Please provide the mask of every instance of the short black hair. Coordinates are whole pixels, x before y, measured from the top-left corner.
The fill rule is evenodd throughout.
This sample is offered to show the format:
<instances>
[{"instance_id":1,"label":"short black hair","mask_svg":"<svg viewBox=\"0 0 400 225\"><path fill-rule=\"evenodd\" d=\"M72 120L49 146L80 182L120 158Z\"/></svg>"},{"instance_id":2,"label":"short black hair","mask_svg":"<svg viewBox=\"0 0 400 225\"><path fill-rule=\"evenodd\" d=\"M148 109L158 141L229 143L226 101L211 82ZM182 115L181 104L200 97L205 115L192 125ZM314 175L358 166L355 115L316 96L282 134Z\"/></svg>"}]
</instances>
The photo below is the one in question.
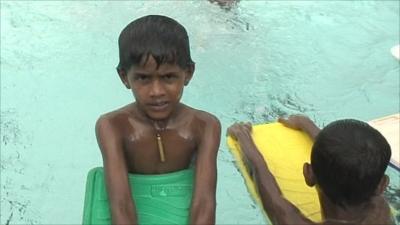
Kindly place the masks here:
<instances>
[{"instance_id":1,"label":"short black hair","mask_svg":"<svg viewBox=\"0 0 400 225\"><path fill-rule=\"evenodd\" d=\"M139 65L146 62L150 55L154 58L158 66L165 63L178 64L183 70L194 64L191 58L190 53L189 39L186 31L184 27L176 21L168 17L159 15L148 15L135 20L126 26L122 31L119 37L118 43L119 45L119 63L116 70L123 70L128 71L132 65Z\"/></svg>"},{"instance_id":2,"label":"short black hair","mask_svg":"<svg viewBox=\"0 0 400 225\"><path fill-rule=\"evenodd\" d=\"M382 178L389 163L391 155L391 147L381 133L366 123L361 121L349 119L335 121L331 123L323 129L317 136L314 144L312 148L311 159L311 165L316 178L317 184L320 188L333 203L343 207L347 205L358 205L370 199L374 194Z\"/></svg>"}]
</instances>

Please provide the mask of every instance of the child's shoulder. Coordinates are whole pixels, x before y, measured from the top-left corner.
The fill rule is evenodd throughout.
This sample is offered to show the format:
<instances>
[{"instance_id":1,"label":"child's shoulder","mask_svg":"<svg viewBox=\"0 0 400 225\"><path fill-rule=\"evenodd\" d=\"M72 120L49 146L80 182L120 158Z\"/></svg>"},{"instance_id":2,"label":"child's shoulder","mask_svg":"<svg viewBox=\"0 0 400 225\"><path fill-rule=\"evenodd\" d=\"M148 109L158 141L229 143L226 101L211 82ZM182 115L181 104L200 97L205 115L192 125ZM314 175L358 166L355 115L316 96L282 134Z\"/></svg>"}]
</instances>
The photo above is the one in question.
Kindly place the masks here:
<instances>
[{"instance_id":1,"label":"child's shoulder","mask_svg":"<svg viewBox=\"0 0 400 225\"><path fill-rule=\"evenodd\" d=\"M201 110L190 107L185 105L186 110L196 119L207 123L215 123L219 124L220 123L218 118L214 115L209 112L208 112Z\"/></svg>"},{"instance_id":2,"label":"child's shoulder","mask_svg":"<svg viewBox=\"0 0 400 225\"><path fill-rule=\"evenodd\" d=\"M131 111L131 105L127 105L123 107L107 113L103 114L97 119L96 126L96 130L99 129L105 129L103 128L118 130L116 129L122 128L126 125L129 119L132 115Z\"/></svg>"},{"instance_id":3,"label":"child's shoulder","mask_svg":"<svg viewBox=\"0 0 400 225\"><path fill-rule=\"evenodd\" d=\"M194 128L199 131L199 128L201 133L206 131L219 130L221 129L221 125L219 119L214 115L212 113L186 106L187 113L184 114L188 115L189 114L192 119L191 118L192 123L191 123Z\"/></svg>"}]
</instances>

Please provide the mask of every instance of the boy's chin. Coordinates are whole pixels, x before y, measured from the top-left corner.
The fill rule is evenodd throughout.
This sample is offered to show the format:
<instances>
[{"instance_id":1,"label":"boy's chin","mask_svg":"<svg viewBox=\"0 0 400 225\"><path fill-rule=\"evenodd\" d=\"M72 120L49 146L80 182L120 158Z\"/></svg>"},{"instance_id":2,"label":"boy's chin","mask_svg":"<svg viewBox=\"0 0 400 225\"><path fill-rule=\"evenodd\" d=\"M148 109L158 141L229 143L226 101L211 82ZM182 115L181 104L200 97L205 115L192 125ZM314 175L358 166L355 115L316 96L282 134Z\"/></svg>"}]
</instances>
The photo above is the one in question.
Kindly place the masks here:
<instances>
[{"instance_id":1,"label":"boy's chin","mask_svg":"<svg viewBox=\"0 0 400 225\"><path fill-rule=\"evenodd\" d=\"M157 121L164 120L168 119L170 117L171 113L172 112L148 112L146 113L149 119Z\"/></svg>"}]
</instances>

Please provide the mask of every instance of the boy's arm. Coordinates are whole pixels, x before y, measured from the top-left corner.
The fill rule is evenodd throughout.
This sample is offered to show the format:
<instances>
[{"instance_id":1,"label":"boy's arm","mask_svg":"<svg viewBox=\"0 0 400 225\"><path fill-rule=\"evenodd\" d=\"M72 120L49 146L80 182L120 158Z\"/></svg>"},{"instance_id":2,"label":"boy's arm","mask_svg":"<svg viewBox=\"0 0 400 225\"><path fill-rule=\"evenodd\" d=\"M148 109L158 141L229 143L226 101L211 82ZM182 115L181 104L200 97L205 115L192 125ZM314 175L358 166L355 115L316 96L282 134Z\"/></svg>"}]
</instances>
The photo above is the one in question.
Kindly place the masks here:
<instances>
[{"instance_id":1,"label":"boy's arm","mask_svg":"<svg viewBox=\"0 0 400 225\"><path fill-rule=\"evenodd\" d=\"M274 177L268 168L268 167L262 156L258 150L251 136L251 124L233 124L228 130L228 134L237 140L243 153L248 160L253 173L253 177L257 186L263 207L271 221L274 225L281 224L315 224L300 213L298 208L286 199L284 198L280 189Z\"/></svg>"},{"instance_id":2,"label":"boy's arm","mask_svg":"<svg viewBox=\"0 0 400 225\"><path fill-rule=\"evenodd\" d=\"M99 118L96 124L96 136L102 155L105 174L105 178L109 201L112 221L112 224L137 224L135 208L131 195L130 187L128 179L128 174L124 157L121 137L118 132L119 132L115 125L105 116Z\"/></svg>"},{"instance_id":3,"label":"boy's arm","mask_svg":"<svg viewBox=\"0 0 400 225\"><path fill-rule=\"evenodd\" d=\"M190 216L190 224L199 224L204 225L215 224L216 194L217 170L217 153L220 142L221 127L217 118L213 117L205 118L205 126L201 134L199 146L197 151L194 188Z\"/></svg>"}]
</instances>

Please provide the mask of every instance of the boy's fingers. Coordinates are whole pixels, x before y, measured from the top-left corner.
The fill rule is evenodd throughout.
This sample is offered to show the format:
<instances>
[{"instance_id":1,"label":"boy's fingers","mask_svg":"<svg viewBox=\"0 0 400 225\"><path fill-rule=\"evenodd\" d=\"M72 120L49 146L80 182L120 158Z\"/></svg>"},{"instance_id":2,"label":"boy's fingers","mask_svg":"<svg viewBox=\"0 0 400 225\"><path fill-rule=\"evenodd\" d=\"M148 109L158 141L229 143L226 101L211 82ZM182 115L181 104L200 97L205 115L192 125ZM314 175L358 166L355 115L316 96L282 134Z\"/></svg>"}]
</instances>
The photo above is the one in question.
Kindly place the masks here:
<instances>
[{"instance_id":1,"label":"boy's fingers","mask_svg":"<svg viewBox=\"0 0 400 225\"><path fill-rule=\"evenodd\" d=\"M278 122L282 123L286 123L288 121L284 118L280 117L278 118Z\"/></svg>"},{"instance_id":2,"label":"boy's fingers","mask_svg":"<svg viewBox=\"0 0 400 225\"><path fill-rule=\"evenodd\" d=\"M233 136L233 134L232 133L234 132L232 132L233 128L236 124L237 123L234 124L227 128L226 135L229 136Z\"/></svg>"},{"instance_id":3,"label":"boy's fingers","mask_svg":"<svg viewBox=\"0 0 400 225\"><path fill-rule=\"evenodd\" d=\"M235 138L235 130L236 130L238 126L240 126L242 122L235 122L235 123L228 127L226 133L227 136L233 136L231 137Z\"/></svg>"},{"instance_id":4,"label":"boy's fingers","mask_svg":"<svg viewBox=\"0 0 400 225\"><path fill-rule=\"evenodd\" d=\"M278 122L282 123L285 127L292 127L292 126L289 121L289 119L287 119L280 117L279 119L278 117Z\"/></svg>"}]
</instances>

